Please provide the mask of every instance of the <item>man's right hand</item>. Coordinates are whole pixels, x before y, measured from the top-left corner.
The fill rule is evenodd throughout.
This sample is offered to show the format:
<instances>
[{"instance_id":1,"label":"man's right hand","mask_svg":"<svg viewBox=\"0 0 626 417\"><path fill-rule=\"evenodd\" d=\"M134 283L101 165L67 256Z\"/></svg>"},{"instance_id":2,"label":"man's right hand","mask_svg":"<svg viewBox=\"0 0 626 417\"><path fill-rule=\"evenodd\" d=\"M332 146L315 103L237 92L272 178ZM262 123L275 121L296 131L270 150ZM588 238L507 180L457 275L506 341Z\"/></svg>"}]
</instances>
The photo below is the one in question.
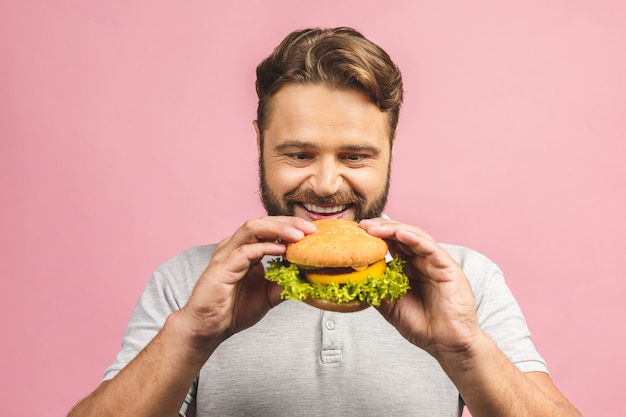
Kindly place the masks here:
<instances>
[{"instance_id":1,"label":"man's right hand","mask_svg":"<svg viewBox=\"0 0 626 417\"><path fill-rule=\"evenodd\" d=\"M260 261L266 255L280 256L284 254L286 247L285 242L296 242L307 234L315 232L316 228L311 222L295 217L281 216L247 220L232 236L223 240L216 249L208 266L199 279L187 305L177 312L178 318L191 332L192 344L200 349L211 349L215 347L215 342L219 343L230 336L255 324L273 307L281 302L280 294L282 290L278 285L269 281L264 278L264 269Z\"/></svg>"},{"instance_id":2,"label":"man's right hand","mask_svg":"<svg viewBox=\"0 0 626 417\"><path fill-rule=\"evenodd\" d=\"M259 219L249 220L232 235L219 244L208 266L199 279L187 305L170 315L162 329L142 351L114 378L103 383L71 411L70 417L78 417L95 415L117 417L125 415L154 417L158 416L169 417L177 414L193 380L213 351L226 338L256 323L274 306L280 303L280 287L264 278L264 269L260 261L266 255L282 256L287 248L284 242L294 242L317 229L313 224L297 217L266 217Z\"/></svg>"}]
</instances>

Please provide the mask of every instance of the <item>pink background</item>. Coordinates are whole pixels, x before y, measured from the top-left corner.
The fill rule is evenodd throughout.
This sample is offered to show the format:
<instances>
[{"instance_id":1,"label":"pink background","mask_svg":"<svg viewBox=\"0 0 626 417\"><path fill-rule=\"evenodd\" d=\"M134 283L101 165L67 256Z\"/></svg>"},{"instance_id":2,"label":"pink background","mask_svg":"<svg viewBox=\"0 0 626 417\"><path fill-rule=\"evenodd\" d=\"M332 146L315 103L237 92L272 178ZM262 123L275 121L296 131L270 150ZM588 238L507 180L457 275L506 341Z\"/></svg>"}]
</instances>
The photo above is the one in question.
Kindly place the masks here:
<instances>
[{"instance_id":1,"label":"pink background","mask_svg":"<svg viewBox=\"0 0 626 417\"><path fill-rule=\"evenodd\" d=\"M626 389L624 358L626 202L626 49L625 8L620 1L385 1L286 1L206 2L34 0L0 4L0 268L3 272L0 310L2 342L2 414L61 415L95 387L116 352L128 317L146 280L157 265L186 247L221 240L247 219L264 213L257 199L256 154L252 124L256 107L253 87L255 66L290 30L305 26L352 25L386 48L404 71L406 99L396 151L389 215L421 226L442 241L463 244L486 253L502 267L526 314L535 339L561 389L589 416L622 415L618 401Z\"/></svg>"}]
</instances>

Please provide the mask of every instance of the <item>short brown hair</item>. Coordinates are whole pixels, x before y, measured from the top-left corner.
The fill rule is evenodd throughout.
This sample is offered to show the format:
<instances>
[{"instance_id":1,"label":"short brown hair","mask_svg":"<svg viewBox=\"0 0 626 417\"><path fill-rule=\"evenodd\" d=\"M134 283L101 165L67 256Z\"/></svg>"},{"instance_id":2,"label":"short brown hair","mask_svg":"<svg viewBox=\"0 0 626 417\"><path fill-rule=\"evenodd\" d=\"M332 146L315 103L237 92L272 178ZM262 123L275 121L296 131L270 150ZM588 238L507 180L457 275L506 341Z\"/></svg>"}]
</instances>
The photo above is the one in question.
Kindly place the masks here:
<instances>
[{"instance_id":1,"label":"short brown hair","mask_svg":"<svg viewBox=\"0 0 626 417\"><path fill-rule=\"evenodd\" d=\"M322 84L332 88L340 88L358 90L368 95L381 111L389 113L390 131L390 138L393 138L399 118L399 113L403 98L402 79L400 71L385 51L355 30L347 27L325 29L314 28L295 31L288 35L279 45L272 54L259 64L256 71L257 76L256 87L258 98L257 120L260 130L263 131L271 105L270 100L279 89L289 84Z\"/></svg>"}]
</instances>

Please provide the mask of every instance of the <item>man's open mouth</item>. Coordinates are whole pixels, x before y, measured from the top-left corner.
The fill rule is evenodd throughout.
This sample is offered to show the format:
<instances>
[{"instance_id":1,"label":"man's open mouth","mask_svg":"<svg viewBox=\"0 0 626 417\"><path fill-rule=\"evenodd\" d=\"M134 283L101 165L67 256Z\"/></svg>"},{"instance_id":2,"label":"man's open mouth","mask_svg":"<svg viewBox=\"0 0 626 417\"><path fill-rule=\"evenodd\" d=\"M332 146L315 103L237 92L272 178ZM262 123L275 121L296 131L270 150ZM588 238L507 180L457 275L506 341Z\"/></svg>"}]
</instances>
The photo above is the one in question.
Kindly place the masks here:
<instances>
[{"instance_id":1,"label":"man's open mouth","mask_svg":"<svg viewBox=\"0 0 626 417\"><path fill-rule=\"evenodd\" d=\"M332 214L344 211L348 207L347 205L327 206L320 206L312 204L302 203L302 206L307 210L314 213L319 214Z\"/></svg>"}]
</instances>

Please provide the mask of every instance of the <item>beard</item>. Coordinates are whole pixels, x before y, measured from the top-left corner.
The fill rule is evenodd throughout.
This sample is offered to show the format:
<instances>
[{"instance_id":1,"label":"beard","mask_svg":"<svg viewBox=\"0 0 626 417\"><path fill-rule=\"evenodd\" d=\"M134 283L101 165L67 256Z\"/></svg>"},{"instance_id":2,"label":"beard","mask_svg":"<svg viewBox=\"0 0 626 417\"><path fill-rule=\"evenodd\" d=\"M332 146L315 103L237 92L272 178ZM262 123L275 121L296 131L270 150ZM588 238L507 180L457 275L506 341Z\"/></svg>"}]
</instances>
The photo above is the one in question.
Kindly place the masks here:
<instances>
[{"instance_id":1,"label":"beard","mask_svg":"<svg viewBox=\"0 0 626 417\"><path fill-rule=\"evenodd\" d=\"M386 205L390 186L390 167L388 168L385 185L383 190L377 197L370 201L351 188L340 190L329 196L320 196L310 189L297 189L289 192L282 196L282 199L272 191L267 181L262 156L259 159L259 168L260 192L262 203L269 216L294 216L294 205L302 203L306 203L321 206L337 206L344 205L354 207L355 219L356 222L365 219L380 217Z\"/></svg>"}]
</instances>

